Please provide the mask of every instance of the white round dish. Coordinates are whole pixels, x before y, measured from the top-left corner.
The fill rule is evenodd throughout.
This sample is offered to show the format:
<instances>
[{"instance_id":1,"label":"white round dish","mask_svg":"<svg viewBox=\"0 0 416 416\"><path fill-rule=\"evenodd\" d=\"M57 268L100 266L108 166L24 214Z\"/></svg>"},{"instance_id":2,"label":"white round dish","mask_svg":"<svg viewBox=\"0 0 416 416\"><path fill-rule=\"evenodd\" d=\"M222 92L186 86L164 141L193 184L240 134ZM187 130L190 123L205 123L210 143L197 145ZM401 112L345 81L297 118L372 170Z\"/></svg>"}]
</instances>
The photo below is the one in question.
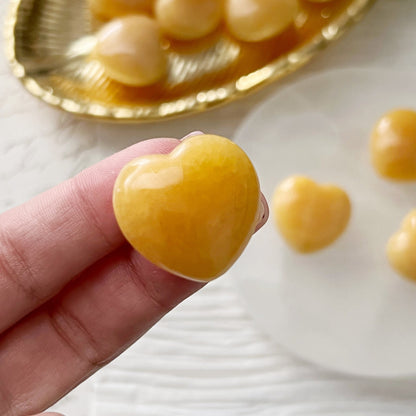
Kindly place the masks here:
<instances>
[{"instance_id":1,"label":"white round dish","mask_svg":"<svg viewBox=\"0 0 416 416\"><path fill-rule=\"evenodd\" d=\"M302 255L291 250L278 233L271 218L266 226L254 236L246 251L229 273L233 276L250 313L258 325L277 342L300 357L329 369L356 375L380 377L408 376L416 374L416 284L402 278L389 266L385 253L385 246L389 238L398 228L405 215L416 206L416 184L389 182L377 176L371 165L368 147L369 135L373 125L384 112L397 107L416 107L416 73L400 73L387 71L348 69L323 73L298 82L279 92L253 112L243 123L236 136L236 141L249 155L258 171L263 190L269 202L277 184L291 174L305 174L318 181L338 184L348 192L352 203L352 217L346 232L332 246L314 254Z\"/></svg>"}]
</instances>

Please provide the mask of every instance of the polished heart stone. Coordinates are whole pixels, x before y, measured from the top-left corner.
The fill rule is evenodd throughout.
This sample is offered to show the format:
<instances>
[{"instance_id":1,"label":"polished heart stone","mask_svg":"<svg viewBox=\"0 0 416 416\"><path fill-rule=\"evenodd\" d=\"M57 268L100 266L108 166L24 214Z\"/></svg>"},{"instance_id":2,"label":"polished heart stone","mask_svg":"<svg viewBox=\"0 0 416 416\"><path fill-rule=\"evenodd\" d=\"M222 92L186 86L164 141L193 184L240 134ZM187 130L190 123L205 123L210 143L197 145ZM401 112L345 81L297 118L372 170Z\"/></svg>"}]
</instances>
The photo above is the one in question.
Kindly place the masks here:
<instances>
[{"instance_id":1,"label":"polished heart stone","mask_svg":"<svg viewBox=\"0 0 416 416\"><path fill-rule=\"evenodd\" d=\"M379 174L390 179L399 180L416 180L416 111L404 109L404 110L399 109L391 111L383 116L376 124L372 131L370 147L373 165Z\"/></svg>"},{"instance_id":2,"label":"polished heart stone","mask_svg":"<svg viewBox=\"0 0 416 416\"><path fill-rule=\"evenodd\" d=\"M255 42L264 41L280 34L286 30L294 21L299 12L299 0L225 0L224 4L225 18L226 25L233 36L242 41L249 42Z\"/></svg>"},{"instance_id":3,"label":"polished heart stone","mask_svg":"<svg viewBox=\"0 0 416 416\"><path fill-rule=\"evenodd\" d=\"M92 57L98 61L108 77L122 84L137 87L150 85L160 81L167 73L167 58L162 46L161 35L156 21L145 15L127 15L110 21L101 27L96 36L97 40Z\"/></svg>"},{"instance_id":4,"label":"polished heart stone","mask_svg":"<svg viewBox=\"0 0 416 416\"><path fill-rule=\"evenodd\" d=\"M114 188L113 203L115 215L122 232L131 245L146 258L163 269L184 277L197 280L208 281L221 275L233 264L243 251L255 229L261 209L259 182L254 167L242 149L226 138L212 135L200 135L185 139L169 155L151 155L138 158L124 167L117 180Z\"/></svg>"},{"instance_id":5,"label":"polished heart stone","mask_svg":"<svg viewBox=\"0 0 416 416\"><path fill-rule=\"evenodd\" d=\"M402 223L399 231L390 238L387 247L387 254L390 264L397 272L406 277L413 280L416 280L416 210L412 210L405 218Z\"/></svg>"},{"instance_id":6,"label":"polished heart stone","mask_svg":"<svg viewBox=\"0 0 416 416\"><path fill-rule=\"evenodd\" d=\"M184 41L189 41L201 38L214 31L221 22L223 13L223 0L156 0L154 5L155 17L162 31L169 37Z\"/></svg>"},{"instance_id":7,"label":"polished heart stone","mask_svg":"<svg viewBox=\"0 0 416 416\"><path fill-rule=\"evenodd\" d=\"M343 190L333 185L319 185L307 177L299 176L292 176L281 183L275 191L273 198L272 209L276 226L290 246L301 253L308 253L316 251L329 245L337 239L345 229L349 221L351 209L349 198Z\"/></svg>"}]
</instances>

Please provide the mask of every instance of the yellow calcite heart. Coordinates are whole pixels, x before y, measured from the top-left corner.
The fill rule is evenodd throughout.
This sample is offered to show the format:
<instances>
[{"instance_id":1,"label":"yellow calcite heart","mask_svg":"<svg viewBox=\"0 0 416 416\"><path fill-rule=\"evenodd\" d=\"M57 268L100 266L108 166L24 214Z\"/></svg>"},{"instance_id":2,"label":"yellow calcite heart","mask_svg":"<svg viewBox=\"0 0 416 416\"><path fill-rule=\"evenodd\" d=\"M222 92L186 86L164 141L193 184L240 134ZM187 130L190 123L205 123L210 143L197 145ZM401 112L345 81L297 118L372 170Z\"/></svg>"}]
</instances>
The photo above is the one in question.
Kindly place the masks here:
<instances>
[{"instance_id":1,"label":"yellow calcite heart","mask_svg":"<svg viewBox=\"0 0 416 416\"><path fill-rule=\"evenodd\" d=\"M402 223L399 231L391 237L387 245L387 255L390 263L394 269L402 275L412 280L416 280L416 210L412 210L405 218Z\"/></svg>"},{"instance_id":2,"label":"yellow calcite heart","mask_svg":"<svg viewBox=\"0 0 416 416\"><path fill-rule=\"evenodd\" d=\"M370 147L373 165L380 175L391 179L400 180L416 180L416 111L400 109L391 111L383 116L376 124L372 131Z\"/></svg>"},{"instance_id":3,"label":"yellow calcite heart","mask_svg":"<svg viewBox=\"0 0 416 416\"><path fill-rule=\"evenodd\" d=\"M288 28L294 21L299 11L299 0L225 0L224 6L225 12L225 21L228 28L232 35L238 39L247 42L258 42L266 40L278 35Z\"/></svg>"},{"instance_id":4,"label":"yellow calcite heart","mask_svg":"<svg viewBox=\"0 0 416 416\"><path fill-rule=\"evenodd\" d=\"M159 81L166 75L167 67L167 59L162 46L161 36L156 21L145 15L127 15L110 21L100 28L97 34L97 41L92 55L101 65L108 77L120 83L134 87L141 87L151 85Z\"/></svg>"},{"instance_id":5,"label":"yellow calcite heart","mask_svg":"<svg viewBox=\"0 0 416 416\"><path fill-rule=\"evenodd\" d=\"M212 135L199 135L185 139L168 155L151 155L138 158L125 166L118 177L114 188L113 203L115 215L122 232L131 245L146 258L163 269L184 277L196 280L209 281L223 274L235 261L243 251L255 229L261 209L259 181L253 165L241 148L226 138Z\"/></svg>"},{"instance_id":6,"label":"yellow calcite heart","mask_svg":"<svg viewBox=\"0 0 416 416\"><path fill-rule=\"evenodd\" d=\"M273 197L272 208L276 225L284 238L291 247L302 253L308 253L316 251L329 245L337 239L345 229L349 221L351 209L350 201L346 193L338 187L333 185L319 185L307 177L299 176L292 176L283 181L276 189Z\"/></svg>"},{"instance_id":7,"label":"yellow calcite heart","mask_svg":"<svg viewBox=\"0 0 416 416\"><path fill-rule=\"evenodd\" d=\"M163 32L174 39L188 41L200 38L207 35L216 29L221 21L223 13L223 0L156 0L154 7L156 19Z\"/></svg>"}]
</instances>

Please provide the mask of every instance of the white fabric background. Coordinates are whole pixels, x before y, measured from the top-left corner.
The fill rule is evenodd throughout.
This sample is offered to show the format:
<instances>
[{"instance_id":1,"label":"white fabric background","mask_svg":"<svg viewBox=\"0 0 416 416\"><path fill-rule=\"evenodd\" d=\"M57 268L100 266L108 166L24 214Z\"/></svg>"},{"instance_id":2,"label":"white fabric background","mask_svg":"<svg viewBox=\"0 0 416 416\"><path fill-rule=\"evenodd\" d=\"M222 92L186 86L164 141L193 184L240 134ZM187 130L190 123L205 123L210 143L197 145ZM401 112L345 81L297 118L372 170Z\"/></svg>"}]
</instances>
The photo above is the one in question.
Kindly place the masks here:
<instances>
[{"instance_id":1,"label":"white fabric background","mask_svg":"<svg viewBox=\"0 0 416 416\"><path fill-rule=\"evenodd\" d=\"M296 359L263 336L248 317L231 283L220 279L180 306L117 360L74 391L53 408L70 416L140 416L208 415L311 416L342 416L416 415L416 380L370 380L347 377L327 372ZM120 126L83 121L49 108L29 95L10 74L5 59L0 56L0 69L0 212L24 201L67 178L106 156L141 139L159 136L179 137L193 130L202 130L232 137L237 126L254 105L277 89L279 85L267 89L235 104L197 116L158 124L138 126ZM337 43L319 55L310 65L288 78L286 84L318 71L347 67L416 69L416 0L379 0L366 18ZM4 18L8 1L2 0L0 4L0 18Z\"/></svg>"}]
</instances>

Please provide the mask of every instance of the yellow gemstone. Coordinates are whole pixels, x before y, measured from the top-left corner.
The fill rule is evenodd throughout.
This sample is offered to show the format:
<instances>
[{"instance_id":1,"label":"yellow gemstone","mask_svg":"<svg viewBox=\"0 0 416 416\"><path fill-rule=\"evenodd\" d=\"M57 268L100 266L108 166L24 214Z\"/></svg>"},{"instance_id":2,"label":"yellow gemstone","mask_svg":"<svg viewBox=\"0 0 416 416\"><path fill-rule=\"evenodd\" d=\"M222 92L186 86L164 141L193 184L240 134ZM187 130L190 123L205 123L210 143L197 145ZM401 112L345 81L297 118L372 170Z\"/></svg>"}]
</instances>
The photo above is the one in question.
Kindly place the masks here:
<instances>
[{"instance_id":1,"label":"yellow gemstone","mask_svg":"<svg viewBox=\"0 0 416 416\"><path fill-rule=\"evenodd\" d=\"M401 180L416 180L416 111L404 109L398 109L385 114L376 124L372 132L370 146L373 166L379 174L390 179Z\"/></svg>"},{"instance_id":2,"label":"yellow gemstone","mask_svg":"<svg viewBox=\"0 0 416 416\"><path fill-rule=\"evenodd\" d=\"M121 230L131 245L147 259L162 268L183 277L204 281L209 281L221 275L233 264L243 251L255 229L261 209L259 183L254 167L242 149L226 138L212 135L199 135L184 140L168 155L153 155L141 157L131 162L122 169L114 188L113 203L115 215Z\"/></svg>"},{"instance_id":3,"label":"yellow gemstone","mask_svg":"<svg viewBox=\"0 0 416 416\"><path fill-rule=\"evenodd\" d=\"M161 45L161 40L158 26L154 20L144 15L132 15L113 20L102 27L97 36L97 42L94 54L95 58L101 63L109 77L123 84L131 86L144 86L153 84L160 80L166 73L167 69L167 59Z\"/></svg>"},{"instance_id":4,"label":"yellow gemstone","mask_svg":"<svg viewBox=\"0 0 416 416\"><path fill-rule=\"evenodd\" d=\"M153 0L89 0L89 5L91 12L101 18L105 19L109 19L126 15L131 14L135 14L145 12L150 13L152 9L153 4Z\"/></svg>"},{"instance_id":5,"label":"yellow gemstone","mask_svg":"<svg viewBox=\"0 0 416 416\"><path fill-rule=\"evenodd\" d=\"M298 13L299 7L298 0L226 0L225 5L225 15L228 28L233 36L240 40L250 42L256 42L265 40L273 37L284 31L294 20Z\"/></svg>"},{"instance_id":6,"label":"yellow gemstone","mask_svg":"<svg viewBox=\"0 0 416 416\"><path fill-rule=\"evenodd\" d=\"M402 223L399 231L391 237L387 245L387 254L390 264L397 272L406 277L416 281L416 210L412 210L405 218Z\"/></svg>"},{"instance_id":7,"label":"yellow gemstone","mask_svg":"<svg viewBox=\"0 0 416 416\"><path fill-rule=\"evenodd\" d=\"M288 244L296 250L302 253L310 253L321 249L333 243L343 232L349 222L351 207L348 195L339 187L332 185L319 185L307 177L299 176L292 176L282 182L275 191L272 203L272 210L276 226Z\"/></svg>"},{"instance_id":8,"label":"yellow gemstone","mask_svg":"<svg viewBox=\"0 0 416 416\"><path fill-rule=\"evenodd\" d=\"M156 0L155 7L155 16L161 28L166 34L175 39L182 40L192 40L200 38L210 33L216 29L222 19L223 7L222 0Z\"/></svg>"}]
</instances>

